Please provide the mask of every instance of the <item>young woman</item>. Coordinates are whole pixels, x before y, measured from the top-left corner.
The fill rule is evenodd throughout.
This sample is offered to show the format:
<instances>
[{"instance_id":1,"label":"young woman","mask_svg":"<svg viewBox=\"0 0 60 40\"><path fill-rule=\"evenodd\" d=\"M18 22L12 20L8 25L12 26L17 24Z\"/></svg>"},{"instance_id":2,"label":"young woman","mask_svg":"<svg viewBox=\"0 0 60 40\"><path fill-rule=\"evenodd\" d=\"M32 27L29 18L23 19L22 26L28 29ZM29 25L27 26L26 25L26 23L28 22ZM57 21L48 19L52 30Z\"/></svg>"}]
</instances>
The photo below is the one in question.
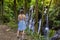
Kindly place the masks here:
<instances>
[{"instance_id":1,"label":"young woman","mask_svg":"<svg viewBox=\"0 0 60 40\"><path fill-rule=\"evenodd\" d=\"M26 29L26 25L25 21L26 17L22 9L19 13L18 18L18 27L17 36L19 39L19 33L23 39L24 36L24 30Z\"/></svg>"}]
</instances>

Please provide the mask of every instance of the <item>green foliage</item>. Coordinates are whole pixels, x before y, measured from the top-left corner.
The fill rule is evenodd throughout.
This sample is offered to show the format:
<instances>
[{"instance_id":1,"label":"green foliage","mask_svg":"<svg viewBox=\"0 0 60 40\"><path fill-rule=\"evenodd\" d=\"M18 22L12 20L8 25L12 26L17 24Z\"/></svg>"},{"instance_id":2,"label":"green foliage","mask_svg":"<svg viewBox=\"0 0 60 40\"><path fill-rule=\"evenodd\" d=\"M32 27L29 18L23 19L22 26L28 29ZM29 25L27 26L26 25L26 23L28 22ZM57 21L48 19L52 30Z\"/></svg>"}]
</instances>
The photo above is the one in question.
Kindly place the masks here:
<instances>
[{"instance_id":1,"label":"green foliage","mask_svg":"<svg viewBox=\"0 0 60 40\"><path fill-rule=\"evenodd\" d=\"M54 36L55 32L54 30L50 30L49 32L49 36L50 38Z\"/></svg>"},{"instance_id":2,"label":"green foliage","mask_svg":"<svg viewBox=\"0 0 60 40\"><path fill-rule=\"evenodd\" d=\"M17 0L17 4L16 2L17 6L17 10L20 10L21 6L22 8L24 4L23 1L24 0Z\"/></svg>"},{"instance_id":3,"label":"green foliage","mask_svg":"<svg viewBox=\"0 0 60 40\"><path fill-rule=\"evenodd\" d=\"M56 21L58 20L54 21L55 26L58 26L56 27L60 26L60 21Z\"/></svg>"},{"instance_id":4,"label":"green foliage","mask_svg":"<svg viewBox=\"0 0 60 40\"><path fill-rule=\"evenodd\" d=\"M51 7L53 8L49 8L51 9L49 12L49 20L52 21L53 21L53 26L58 27L56 26L60 26L59 23L60 25L60 20L56 20L60 18L58 18L59 12L60 7L59 9L59 7L55 8Z\"/></svg>"},{"instance_id":5,"label":"green foliage","mask_svg":"<svg viewBox=\"0 0 60 40\"><path fill-rule=\"evenodd\" d=\"M10 17L7 15L3 15L3 21L4 23L8 23L10 21Z\"/></svg>"},{"instance_id":6,"label":"green foliage","mask_svg":"<svg viewBox=\"0 0 60 40\"><path fill-rule=\"evenodd\" d=\"M31 5L35 5L35 0L31 0L30 6Z\"/></svg>"},{"instance_id":7,"label":"green foliage","mask_svg":"<svg viewBox=\"0 0 60 40\"><path fill-rule=\"evenodd\" d=\"M3 16L3 20L4 22L8 22L8 24L7 25L13 29L17 29L17 23L15 23L15 19L14 10L14 0L4 0L4 5L3 6L4 10L3 13L4 11ZM49 9L49 15L48 13L49 17L49 22L51 21L54 22L50 24L50 22L49 25L53 27L55 26L56 27L60 26L60 22L59 18L60 20L59 16L60 18L59 12L60 14L60 0L53 0L53 1ZM28 33L29 36L34 40L44 40L45 38L39 34L34 32L33 33L31 29L29 32L29 28L27 28L26 33ZM17 14L18 14L18 10L20 10L20 8L24 6L24 0L17 0L16 3L17 7L16 5L17 10ZM37 0L27 0L27 8L29 11L30 6L33 5L35 6L36 2L35 1ZM42 9L43 4L43 0L39 0L38 3L39 12L42 14L42 11L43 7ZM44 7L49 5L50 1L51 0L44 0ZM49 37L52 37L54 35L55 31L54 30L50 30L49 35ZM35 13L33 13L32 17L35 18ZM1 1L0 4L1 6ZM1 12L0 11L0 13L1 13Z\"/></svg>"},{"instance_id":8,"label":"green foliage","mask_svg":"<svg viewBox=\"0 0 60 40\"><path fill-rule=\"evenodd\" d=\"M18 25L16 25L18 24L13 21L10 21L7 25L12 29L17 30Z\"/></svg>"},{"instance_id":9,"label":"green foliage","mask_svg":"<svg viewBox=\"0 0 60 40\"><path fill-rule=\"evenodd\" d=\"M31 32L33 31L27 27L26 31L24 32L26 32L29 37L30 35L30 39L35 40L45 40L44 36L42 36L39 34L35 32Z\"/></svg>"}]
</instances>

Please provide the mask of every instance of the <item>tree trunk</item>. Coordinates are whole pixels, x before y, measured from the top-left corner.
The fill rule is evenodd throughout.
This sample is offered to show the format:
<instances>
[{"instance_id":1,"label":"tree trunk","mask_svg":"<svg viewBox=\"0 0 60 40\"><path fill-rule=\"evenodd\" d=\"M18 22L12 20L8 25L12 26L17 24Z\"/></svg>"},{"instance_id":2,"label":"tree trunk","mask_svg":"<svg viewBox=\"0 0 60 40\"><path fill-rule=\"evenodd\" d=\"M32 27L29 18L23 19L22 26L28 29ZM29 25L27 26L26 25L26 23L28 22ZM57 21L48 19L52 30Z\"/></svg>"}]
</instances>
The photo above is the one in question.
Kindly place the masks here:
<instances>
[{"instance_id":1,"label":"tree trunk","mask_svg":"<svg viewBox=\"0 0 60 40\"><path fill-rule=\"evenodd\" d=\"M35 32L38 32L38 0L36 0L35 11Z\"/></svg>"},{"instance_id":2,"label":"tree trunk","mask_svg":"<svg viewBox=\"0 0 60 40\"><path fill-rule=\"evenodd\" d=\"M3 23L3 1L5 0L0 0L0 21L2 25Z\"/></svg>"},{"instance_id":3,"label":"tree trunk","mask_svg":"<svg viewBox=\"0 0 60 40\"><path fill-rule=\"evenodd\" d=\"M16 21L14 22L17 22L18 21L17 18L18 14L17 16L16 4L16 0L14 0L14 11L15 19Z\"/></svg>"},{"instance_id":4,"label":"tree trunk","mask_svg":"<svg viewBox=\"0 0 60 40\"><path fill-rule=\"evenodd\" d=\"M26 14L27 10L27 0L24 0L24 14Z\"/></svg>"},{"instance_id":5,"label":"tree trunk","mask_svg":"<svg viewBox=\"0 0 60 40\"><path fill-rule=\"evenodd\" d=\"M0 24L1 22L1 0L0 1Z\"/></svg>"},{"instance_id":6,"label":"tree trunk","mask_svg":"<svg viewBox=\"0 0 60 40\"><path fill-rule=\"evenodd\" d=\"M3 1L5 0L2 0L2 21L3 19L3 11L4 13L3 5ZM3 20L2 23L3 25Z\"/></svg>"}]
</instances>

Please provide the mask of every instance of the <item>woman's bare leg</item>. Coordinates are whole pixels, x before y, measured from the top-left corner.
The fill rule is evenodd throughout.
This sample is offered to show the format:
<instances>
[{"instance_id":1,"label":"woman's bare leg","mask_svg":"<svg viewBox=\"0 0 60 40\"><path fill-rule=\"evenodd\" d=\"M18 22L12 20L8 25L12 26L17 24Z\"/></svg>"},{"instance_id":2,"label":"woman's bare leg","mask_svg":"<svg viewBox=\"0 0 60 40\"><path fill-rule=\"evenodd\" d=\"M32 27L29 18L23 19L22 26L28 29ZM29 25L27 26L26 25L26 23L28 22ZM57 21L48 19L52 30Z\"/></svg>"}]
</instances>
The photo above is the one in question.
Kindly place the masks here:
<instances>
[{"instance_id":1,"label":"woman's bare leg","mask_svg":"<svg viewBox=\"0 0 60 40\"><path fill-rule=\"evenodd\" d=\"M24 39L24 30L22 33L22 39Z\"/></svg>"},{"instance_id":2,"label":"woman's bare leg","mask_svg":"<svg viewBox=\"0 0 60 40\"><path fill-rule=\"evenodd\" d=\"M19 37L19 31L17 31L17 37Z\"/></svg>"}]
</instances>

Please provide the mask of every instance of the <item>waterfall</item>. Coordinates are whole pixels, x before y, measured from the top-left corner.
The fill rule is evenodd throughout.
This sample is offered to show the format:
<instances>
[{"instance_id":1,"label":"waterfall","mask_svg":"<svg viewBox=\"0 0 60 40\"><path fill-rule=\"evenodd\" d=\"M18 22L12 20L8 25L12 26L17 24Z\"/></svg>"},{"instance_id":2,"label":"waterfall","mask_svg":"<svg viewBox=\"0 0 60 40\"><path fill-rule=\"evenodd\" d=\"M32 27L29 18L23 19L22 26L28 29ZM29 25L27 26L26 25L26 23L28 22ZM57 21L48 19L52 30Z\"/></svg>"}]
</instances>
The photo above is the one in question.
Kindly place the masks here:
<instances>
[{"instance_id":1,"label":"waterfall","mask_svg":"<svg viewBox=\"0 0 60 40\"><path fill-rule=\"evenodd\" d=\"M39 23L38 34L40 32L41 24L41 18L38 23Z\"/></svg>"},{"instance_id":2,"label":"waterfall","mask_svg":"<svg viewBox=\"0 0 60 40\"><path fill-rule=\"evenodd\" d=\"M26 26L28 26L28 23L29 17L28 13L26 13Z\"/></svg>"},{"instance_id":3,"label":"waterfall","mask_svg":"<svg viewBox=\"0 0 60 40\"><path fill-rule=\"evenodd\" d=\"M31 29L34 33L34 21L31 17L31 19L29 23L29 29Z\"/></svg>"},{"instance_id":4,"label":"waterfall","mask_svg":"<svg viewBox=\"0 0 60 40\"><path fill-rule=\"evenodd\" d=\"M29 18L30 16L29 25L29 29L31 29L34 33L34 20L32 16L33 14L33 5L32 5L29 10L30 10Z\"/></svg>"},{"instance_id":5,"label":"waterfall","mask_svg":"<svg viewBox=\"0 0 60 40\"><path fill-rule=\"evenodd\" d=\"M44 12L46 16L46 26L44 30L44 35L46 39L47 40L49 40L49 29L48 18L48 14L46 14L47 10L47 8L45 8L45 12Z\"/></svg>"}]
</instances>

